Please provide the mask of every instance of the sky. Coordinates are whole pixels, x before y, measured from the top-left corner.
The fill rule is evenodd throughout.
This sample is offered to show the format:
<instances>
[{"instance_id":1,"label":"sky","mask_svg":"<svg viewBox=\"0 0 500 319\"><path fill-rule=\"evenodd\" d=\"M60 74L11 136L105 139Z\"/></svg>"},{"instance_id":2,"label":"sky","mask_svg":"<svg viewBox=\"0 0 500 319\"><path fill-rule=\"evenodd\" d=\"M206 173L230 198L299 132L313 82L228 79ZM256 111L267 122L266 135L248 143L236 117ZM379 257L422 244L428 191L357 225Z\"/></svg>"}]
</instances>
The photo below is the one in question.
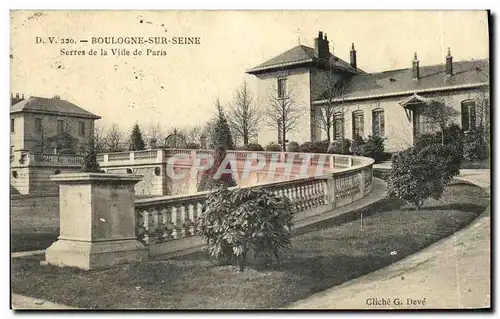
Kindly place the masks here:
<instances>
[{"instance_id":1,"label":"sky","mask_svg":"<svg viewBox=\"0 0 500 319\"><path fill-rule=\"evenodd\" d=\"M351 43L356 46L358 67L367 72L374 72L411 67L414 52L418 53L421 66L444 63L447 47L451 48L454 61L487 58L489 53L487 12L482 11L163 11L11 11L11 92L34 96L50 97L56 95L102 117L98 122L102 127L114 123L129 131L135 122L146 128L157 123L168 129L205 123L215 111L214 102L217 97L225 105L231 103L236 89L246 80L255 92L257 78L244 72L300 43L312 47L319 30L327 34L335 54L348 62ZM115 45L80 43L80 39L105 36L126 37L134 36L155 37L200 37L200 44L182 45L178 44L150 45L119 44ZM110 53L106 56L86 56L61 55L61 51L103 49L110 52L111 48L132 50L149 48L168 52L163 56L114 56ZM62 44L63 39L73 39L76 43ZM50 44L47 37L54 37L59 43ZM38 45L35 37L41 37L46 42Z\"/></svg>"}]
</instances>

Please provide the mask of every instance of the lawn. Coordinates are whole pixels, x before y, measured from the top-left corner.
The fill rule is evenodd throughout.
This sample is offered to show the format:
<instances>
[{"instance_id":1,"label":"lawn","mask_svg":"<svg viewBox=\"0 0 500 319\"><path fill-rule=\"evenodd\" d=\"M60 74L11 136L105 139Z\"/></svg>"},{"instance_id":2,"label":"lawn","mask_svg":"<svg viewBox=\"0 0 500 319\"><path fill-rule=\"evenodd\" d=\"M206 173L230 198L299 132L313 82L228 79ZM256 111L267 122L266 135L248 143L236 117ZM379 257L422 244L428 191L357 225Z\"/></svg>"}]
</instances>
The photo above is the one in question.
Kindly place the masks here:
<instances>
[{"instance_id":1,"label":"lawn","mask_svg":"<svg viewBox=\"0 0 500 319\"><path fill-rule=\"evenodd\" d=\"M360 211L346 220L329 220L298 230L292 241L293 248L281 267L264 268L256 264L239 274L235 266L218 266L202 252L169 260L130 265L105 270L87 271L42 265L34 257L12 259L12 292L77 307L114 309L131 308L210 309L277 308L307 297L315 293L384 267L416 252L467 225L487 207L489 199L484 191L473 185L456 183L447 187L443 196L439 201L429 200L421 211L416 211L395 200L384 200L363 209L363 228L358 218Z\"/></svg>"}]
</instances>

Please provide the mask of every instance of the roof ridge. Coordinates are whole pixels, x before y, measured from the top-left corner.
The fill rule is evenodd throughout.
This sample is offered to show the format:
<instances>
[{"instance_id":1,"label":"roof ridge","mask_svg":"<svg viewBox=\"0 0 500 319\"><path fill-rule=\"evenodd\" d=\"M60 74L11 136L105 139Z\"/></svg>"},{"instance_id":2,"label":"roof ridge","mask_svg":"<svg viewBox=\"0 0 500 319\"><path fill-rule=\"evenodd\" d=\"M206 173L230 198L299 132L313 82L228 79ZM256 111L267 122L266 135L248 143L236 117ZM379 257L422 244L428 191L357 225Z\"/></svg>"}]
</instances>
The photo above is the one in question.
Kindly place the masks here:
<instances>
[{"instance_id":1,"label":"roof ridge","mask_svg":"<svg viewBox=\"0 0 500 319\"><path fill-rule=\"evenodd\" d=\"M401 71L405 70L412 69L412 67L405 67L407 68L394 69L390 69L382 71L372 73L360 74L363 75L373 75L391 72ZM490 58L484 58L482 59L475 59L454 61L453 65L460 63L472 62L485 61L486 61ZM444 66L446 64L444 61L443 63L439 63L426 65L420 65L419 67L420 69L425 68L431 68L440 66Z\"/></svg>"}]
</instances>

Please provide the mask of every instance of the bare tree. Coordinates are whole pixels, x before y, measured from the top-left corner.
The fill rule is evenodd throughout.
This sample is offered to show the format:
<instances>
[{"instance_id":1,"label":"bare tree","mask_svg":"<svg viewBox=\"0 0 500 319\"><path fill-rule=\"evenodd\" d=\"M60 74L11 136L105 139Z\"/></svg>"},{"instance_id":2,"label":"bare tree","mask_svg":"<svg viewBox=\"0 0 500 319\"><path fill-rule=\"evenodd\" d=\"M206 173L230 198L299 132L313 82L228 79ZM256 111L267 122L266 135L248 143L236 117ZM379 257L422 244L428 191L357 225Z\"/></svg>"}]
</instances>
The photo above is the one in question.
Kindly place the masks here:
<instances>
[{"instance_id":1,"label":"bare tree","mask_svg":"<svg viewBox=\"0 0 500 319\"><path fill-rule=\"evenodd\" d=\"M230 109L229 122L234 138L242 138L244 147L248 145L249 139L255 137L258 133L259 123L261 115L257 107L254 103L254 98L250 90L246 81L245 81L236 91L233 103Z\"/></svg>"},{"instance_id":2,"label":"bare tree","mask_svg":"<svg viewBox=\"0 0 500 319\"><path fill-rule=\"evenodd\" d=\"M345 107L345 102L348 80L346 79L339 79L339 76L333 71L331 66L327 72L317 74L317 75L314 81L315 91L319 93L318 97L322 97L325 102L315 107L315 115L318 119L315 123L315 125L325 132L327 137L328 142L331 142L332 130L334 127L336 119L340 117L343 126ZM343 127L341 137L343 144Z\"/></svg>"},{"instance_id":3,"label":"bare tree","mask_svg":"<svg viewBox=\"0 0 500 319\"><path fill-rule=\"evenodd\" d=\"M203 127L200 125L194 125L189 127L185 128L185 132L186 142L189 143L196 144L200 144L201 137L203 134Z\"/></svg>"},{"instance_id":4,"label":"bare tree","mask_svg":"<svg viewBox=\"0 0 500 319\"><path fill-rule=\"evenodd\" d=\"M105 138L107 149L110 152L116 152L123 151L125 147L124 146L125 139L124 138L124 134L119 128L117 124L112 124L112 126L108 129L106 133Z\"/></svg>"},{"instance_id":5,"label":"bare tree","mask_svg":"<svg viewBox=\"0 0 500 319\"><path fill-rule=\"evenodd\" d=\"M90 143L91 144L95 151L95 153L102 153L107 152L106 138L105 133L105 127L103 126L99 126L95 125L94 128L93 134L89 135Z\"/></svg>"},{"instance_id":6,"label":"bare tree","mask_svg":"<svg viewBox=\"0 0 500 319\"><path fill-rule=\"evenodd\" d=\"M266 103L265 115L266 123L270 126L276 129L281 137L282 150L286 152L286 134L296 129L301 118L305 113L303 106L298 103L298 92L292 85L284 86L280 88L276 85L269 91Z\"/></svg>"},{"instance_id":7,"label":"bare tree","mask_svg":"<svg viewBox=\"0 0 500 319\"><path fill-rule=\"evenodd\" d=\"M151 140L155 140L157 144L155 144L159 147L163 146L165 137L165 130L163 126L159 123L152 123L147 127L146 132L146 136L147 142L151 147Z\"/></svg>"}]
</instances>

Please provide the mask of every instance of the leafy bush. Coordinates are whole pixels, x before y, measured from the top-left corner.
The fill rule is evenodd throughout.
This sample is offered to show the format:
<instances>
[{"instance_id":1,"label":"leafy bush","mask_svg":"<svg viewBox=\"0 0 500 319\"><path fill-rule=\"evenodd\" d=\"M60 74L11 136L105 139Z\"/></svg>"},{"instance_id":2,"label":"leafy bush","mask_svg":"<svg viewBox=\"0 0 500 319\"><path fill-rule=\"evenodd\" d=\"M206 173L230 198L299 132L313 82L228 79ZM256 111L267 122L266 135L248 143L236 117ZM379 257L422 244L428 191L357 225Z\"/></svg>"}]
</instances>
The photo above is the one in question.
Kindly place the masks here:
<instances>
[{"instance_id":1,"label":"leafy bush","mask_svg":"<svg viewBox=\"0 0 500 319\"><path fill-rule=\"evenodd\" d=\"M350 152L351 144L351 140L347 139L342 139L344 140L336 140L332 142L329 146L327 150L327 153L334 154L349 154Z\"/></svg>"},{"instance_id":2,"label":"leafy bush","mask_svg":"<svg viewBox=\"0 0 500 319\"><path fill-rule=\"evenodd\" d=\"M483 138L483 133L479 130L474 130L467 133L464 138L463 151L463 158L469 161L479 161L485 159L487 154L486 144Z\"/></svg>"},{"instance_id":3,"label":"leafy bush","mask_svg":"<svg viewBox=\"0 0 500 319\"><path fill-rule=\"evenodd\" d=\"M383 161L385 156L384 151L384 138L377 136L369 136L360 147L359 154L361 156L368 157L373 159L377 162Z\"/></svg>"},{"instance_id":4,"label":"leafy bush","mask_svg":"<svg viewBox=\"0 0 500 319\"><path fill-rule=\"evenodd\" d=\"M314 143L315 149L315 153L326 153L330 144L331 143L327 140L323 140Z\"/></svg>"},{"instance_id":5,"label":"leafy bush","mask_svg":"<svg viewBox=\"0 0 500 319\"><path fill-rule=\"evenodd\" d=\"M298 152L299 148L299 144L297 142L293 141L291 142L289 142L287 146L287 151L290 152Z\"/></svg>"},{"instance_id":6,"label":"leafy bush","mask_svg":"<svg viewBox=\"0 0 500 319\"><path fill-rule=\"evenodd\" d=\"M362 156L361 154L362 150L361 149L362 147L365 143L364 139L358 135L355 135L352 141L351 149L351 153L354 155L358 156Z\"/></svg>"},{"instance_id":7,"label":"leafy bush","mask_svg":"<svg viewBox=\"0 0 500 319\"><path fill-rule=\"evenodd\" d=\"M187 143L185 147L187 149L199 149L201 148L200 144L191 142L189 143Z\"/></svg>"},{"instance_id":8,"label":"leafy bush","mask_svg":"<svg viewBox=\"0 0 500 319\"><path fill-rule=\"evenodd\" d=\"M444 186L450 182L454 176L458 175L460 164L456 157L453 148L447 145L436 144L432 144L422 148L413 147L392 156L392 167L390 171L387 175L387 194L403 200L408 203L414 205L418 211L426 199L430 198L439 199L443 192Z\"/></svg>"},{"instance_id":9,"label":"leafy bush","mask_svg":"<svg viewBox=\"0 0 500 319\"><path fill-rule=\"evenodd\" d=\"M459 125L452 123L445 128L444 133L444 143L452 148L455 155L458 159L463 158L464 138L463 131ZM443 138L441 132L437 132L431 133L424 134L417 138L414 145L417 148L421 149L427 146L434 144L442 144Z\"/></svg>"},{"instance_id":10,"label":"leafy bush","mask_svg":"<svg viewBox=\"0 0 500 319\"><path fill-rule=\"evenodd\" d=\"M269 258L275 258L277 263L280 263L280 255L291 248L290 233L292 226L293 211L292 206L288 198L279 196L263 189L239 189L229 190L225 188L220 188L210 193L207 197L202 215L197 219L198 235L207 242L209 253L220 261L230 261L236 258L240 271L243 271L246 263L247 254L251 249L256 254L261 254Z\"/></svg>"},{"instance_id":11,"label":"leafy bush","mask_svg":"<svg viewBox=\"0 0 500 319\"><path fill-rule=\"evenodd\" d=\"M226 150L223 146L219 146L216 150L214 165L209 169L202 172L199 183L197 189L199 191L206 191L215 189L221 187L232 187L237 185L233 178L232 173L223 173L216 177L216 175L227 154ZM226 166L226 169L232 169L229 161Z\"/></svg>"},{"instance_id":12,"label":"leafy bush","mask_svg":"<svg viewBox=\"0 0 500 319\"><path fill-rule=\"evenodd\" d=\"M267 145L266 144L265 150L267 151L278 152L282 150L282 146L274 142L272 142Z\"/></svg>"},{"instance_id":13,"label":"leafy bush","mask_svg":"<svg viewBox=\"0 0 500 319\"><path fill-rule=\"evenodd\" d=\"M298 152L305 153L314 153L316 149L316 146L311 142L305 142L301 144L300 144L298 148Z\"/></svg>"},{"instance_id":14,"label":"leafy bush","mask_svg":"<svg viewBox=\"0 0 500 319\"><path fill-rule=\"evenodd\" d=\"M95 152L90 152L90 153L86 155L80 169L81 172L90 173L101 173L102 171L99 164L97 160L97 157Z\"/></svg>"},{"instance_id":15,"label":"leafy bush","mask_svg":"<svg viewBox=\"0 0 500 319\"><path fill-rule=\"evenodd\" d=\"M260 144L256 143L250 143L246 145L245 150L248 151L264 151L264 149Z\"/></svg>"}]
</instances>

